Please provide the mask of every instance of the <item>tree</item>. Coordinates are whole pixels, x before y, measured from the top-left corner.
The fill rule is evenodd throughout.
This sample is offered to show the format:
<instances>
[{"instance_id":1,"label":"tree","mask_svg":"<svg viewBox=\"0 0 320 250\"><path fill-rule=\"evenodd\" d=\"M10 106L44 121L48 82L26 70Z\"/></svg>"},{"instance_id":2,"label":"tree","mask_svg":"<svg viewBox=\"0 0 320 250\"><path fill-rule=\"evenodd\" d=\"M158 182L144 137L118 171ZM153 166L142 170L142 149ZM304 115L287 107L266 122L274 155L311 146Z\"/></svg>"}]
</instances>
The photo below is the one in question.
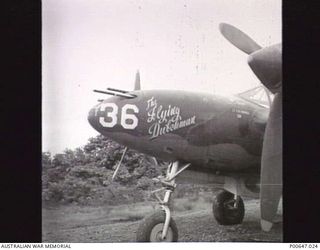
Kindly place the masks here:
<instances>
[{"instance_id":1,"label":"tree","mask_svg":"<svg viewBox=\"0 0 320 250\"><path fill-rule=\"evenodd\" d=\"M51 167L52 165L52 157L50 152L42 152L42 165L44 168Z\"/></svg>"},{"instance_id":2,"label":"tree","mask_svg":"<svg viewBox=\"0 0 320 250\"><path fill-rule=\"evenodd\" d=\"M42 153L43 163L46 166L52 166L52 168L43 168L43 199L48 202L53 201L56 203L65 202L69 203L73 201L75 202L86 203L88 196L93 202L97 202L105 200L105 195L111 190L117 196L107 201L116 204L129 200L127 199L139 200L144 199L146 190L153 188L153 183L152 179L165 171L164 166L155 164L155 162L152 158L131 149L127 151L118 174L115 182L111 182L112 175L123 154L124 147L113 141L101 135L89 139L86 145L77 148L73 150L67 149L60 153L56 154L52 157L49 152Z\"/></svg>"},{"instance_id":3,"label":"tree","mask_svg":"<svg viewBox=\"0 0 320 250\"><path fill-rule=\"evenodd\" d=\"M76 165L83 165L87 163L88 163L86 156L83 150L79 147L77 148L76 148L74 153L75 157Z\"/></svg>"}]
</instances>

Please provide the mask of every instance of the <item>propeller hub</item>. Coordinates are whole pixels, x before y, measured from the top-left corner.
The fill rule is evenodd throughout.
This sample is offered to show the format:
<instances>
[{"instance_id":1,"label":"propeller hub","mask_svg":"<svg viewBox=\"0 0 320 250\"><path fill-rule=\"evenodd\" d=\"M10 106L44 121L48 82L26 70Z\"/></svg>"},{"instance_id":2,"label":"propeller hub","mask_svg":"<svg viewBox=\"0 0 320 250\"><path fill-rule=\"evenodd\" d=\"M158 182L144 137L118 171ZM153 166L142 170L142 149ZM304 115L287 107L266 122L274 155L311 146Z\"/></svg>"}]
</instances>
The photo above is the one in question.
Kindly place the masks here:
<instances>
[{"instance_id":1,"label":"propeller hub","mask_svg":"<svg viewBox=\"0 0 320 250\"><path fill-rule=\"evenodd\" d=\"M282 51L281 44L277 44L259 50L249 55L248 62L249 65L253 71L259 79L273 94L279 92L281 88L282 84Z\"/></svg>"}]
</instances>

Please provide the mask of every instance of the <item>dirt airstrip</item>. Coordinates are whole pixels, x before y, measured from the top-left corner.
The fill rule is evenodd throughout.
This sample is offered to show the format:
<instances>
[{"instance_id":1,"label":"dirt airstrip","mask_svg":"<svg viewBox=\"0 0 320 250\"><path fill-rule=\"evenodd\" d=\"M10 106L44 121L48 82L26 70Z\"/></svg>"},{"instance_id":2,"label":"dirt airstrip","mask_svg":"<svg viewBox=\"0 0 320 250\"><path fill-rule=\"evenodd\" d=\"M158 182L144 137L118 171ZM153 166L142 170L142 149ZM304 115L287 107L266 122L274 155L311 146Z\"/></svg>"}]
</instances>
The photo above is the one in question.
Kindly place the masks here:
<instances>
[{"instance_id":1,"label":"dirt airstrip","mask_svg":"<svg viewBox=\"0 0 320 250\"><path fill-rule=\"evenodd\" d=\"M74 205L53 207L43 207L43 212L42 216L43 220L43 242L95 242L99 243L108 242L135 242L136 231L140 222L145 215L151 213L156 209L158 209L156 205L145 202L132 204L115 206L84 207ZM173 217L176 222L179 232L179 242L282 242L282 222L276 223L270 233L261 232L259 220L260 216L258 200L244 200L246 212L242 225L222 226L217 223L212 214L211 203L200 197L196 200L191 201L187 199L180 198L175 200L174 204ZM281 207L279 213L282 214Z\"/></svg>"}]
</instances>

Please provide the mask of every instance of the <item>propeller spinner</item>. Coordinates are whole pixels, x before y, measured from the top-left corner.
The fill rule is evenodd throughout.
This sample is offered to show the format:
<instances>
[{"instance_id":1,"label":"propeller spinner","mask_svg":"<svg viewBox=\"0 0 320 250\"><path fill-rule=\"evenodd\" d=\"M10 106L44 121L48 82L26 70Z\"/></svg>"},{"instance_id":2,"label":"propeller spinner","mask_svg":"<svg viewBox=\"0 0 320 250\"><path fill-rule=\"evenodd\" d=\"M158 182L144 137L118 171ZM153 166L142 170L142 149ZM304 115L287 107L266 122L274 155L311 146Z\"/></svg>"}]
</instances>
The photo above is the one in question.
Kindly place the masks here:
<instances>
[{"instance_id":1,"label":"propeller spinner","mask_svg":"<svg viewBox=\"0 0 320 250\"><path fill-rule=\"evenodd\" d=\"M222 34L227 40L239 49L248 54L249 54L248 63L251 68L263 85L275 94L271 108L265 132L261 160L261 186L260 197L261 219L261 226L264 231L269 231L272 227L274 218L275 218L280 198L282 194L282 87L282 49L281 44L278 44L263 48L259 45L247 35L232 25L221 23L219 27Z\"/></svg>"}]
</instances>

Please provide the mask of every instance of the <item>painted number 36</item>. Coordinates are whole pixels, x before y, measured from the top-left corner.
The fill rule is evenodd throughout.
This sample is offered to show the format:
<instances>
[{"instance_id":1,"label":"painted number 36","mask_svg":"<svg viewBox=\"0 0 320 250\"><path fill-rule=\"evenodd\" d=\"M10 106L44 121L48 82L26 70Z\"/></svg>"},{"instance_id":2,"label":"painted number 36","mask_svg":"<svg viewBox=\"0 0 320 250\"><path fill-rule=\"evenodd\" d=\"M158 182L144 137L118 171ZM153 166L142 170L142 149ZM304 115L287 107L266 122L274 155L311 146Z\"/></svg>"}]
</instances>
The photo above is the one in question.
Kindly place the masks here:
<instances>
[{"instance_id":1,"label":"painted number 36","mask_svg":"<svg viewBox=\"0 0 320 250\"><path fill-rule=\"evenodd\" d=\"M102 103L100 106L100 111L105 112L105 116L104 117L100 117L99 120L100 124L104 127L111 128L115 126L117 124L118 120L118 106L114 103ZM133 114L129 114L128 111L131 110L135 113L139 112L138 106L130 104L127 104L122 107L121 111L120 122L121 126L125 129L133 129L137 127L138 123L138 118Z\"/></svg>"}]
</instances>

